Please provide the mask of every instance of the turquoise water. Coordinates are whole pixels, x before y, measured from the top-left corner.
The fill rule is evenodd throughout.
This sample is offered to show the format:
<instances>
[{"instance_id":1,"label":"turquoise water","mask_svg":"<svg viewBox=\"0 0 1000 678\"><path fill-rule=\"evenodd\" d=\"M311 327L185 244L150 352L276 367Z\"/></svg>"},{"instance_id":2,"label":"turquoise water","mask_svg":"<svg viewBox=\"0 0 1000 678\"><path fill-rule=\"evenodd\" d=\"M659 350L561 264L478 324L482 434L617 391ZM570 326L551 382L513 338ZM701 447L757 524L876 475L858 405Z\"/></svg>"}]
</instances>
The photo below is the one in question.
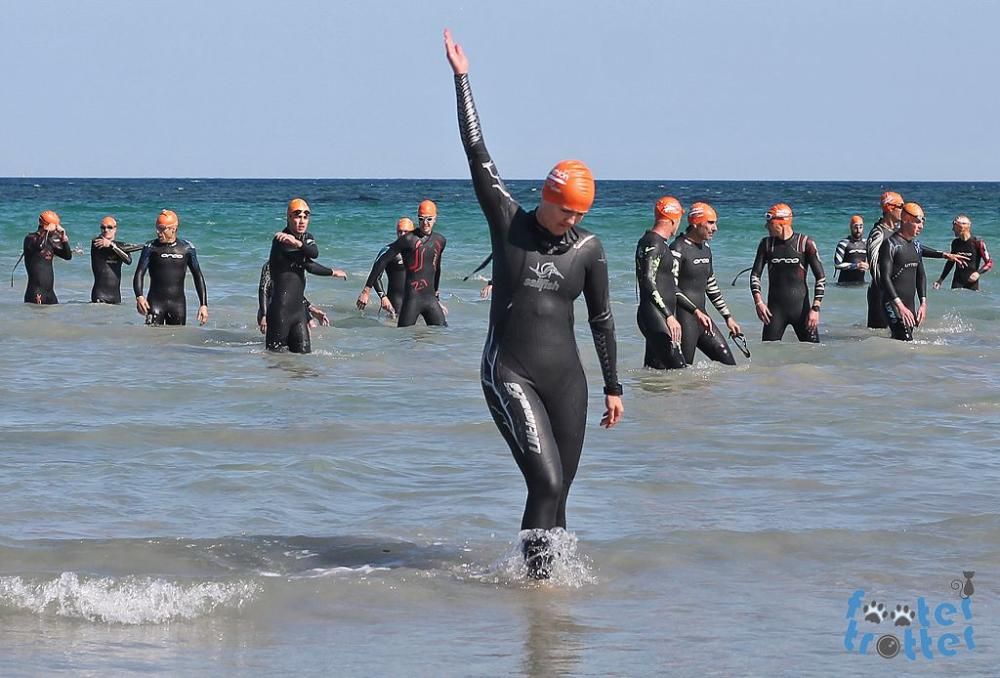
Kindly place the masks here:
<instances>
[{"instance_id":1,"label":"turquoise water","mask_svg":"<svg viewBox=\"0 0 1000 678\"><path fill-rule=\"evenodd\" d=\"M855 211L874 221L879 193L889 187L924 205L929 219L922 241L947 249L953 215L970 214L976 235L1000 244L1000 184L599 182L597 205L583 224L598 233L608 249L626 414L618 429L600 430L600 377L585 323L578 317L578 339L591 387L588 440L569 506L570 532L554 583L526 583L514 550L524 495L522 479L487 413L477 378L489 307L478 296L482 280L460 280L489 252L485 226L467 181L110 180L0 179L0 258L12 266L41 209L57 209L73 242L86 250L101 215L117 214L124 241L149 240L158 209L173 208L181 216L181 236L196 243L208 285L211 317L206 327L147 328L133 308L127 280L122 307L89 305L89 256L55 262L59 307L23 305L24 268L1 296L0 405L0 674L57 673L273 674L518 675L860 675L875 671L992 675L998 662L996 601L1000 538L997 502L1000 390L995 337L1000 329L996 271L986 275L981 293L930 291L929 319L910 346L865 329L864 289L829 288L818 346L761 344L745 275L734 289L728 281L751 262L768 205L781 199L796 208L796 228L816 238L831 278L833 249ZM712 251L727 299L750 338L753 358L731 369L702 362L682 373L658 374L641 369L642 341L635 324L633 254L657 196L711 201L721 216ZM311 356L268 355L255 326L257 276L289 196L308 198L323 263L349 270L349 281L309 278L307 296L330 312L334 326L314 331ZM441 287L451 327L398 329L353 305L375 253L393 234L394 221L429 196L439 205L438 229L448 237ZM888 605L959 601L949 583L975 569L972 617L976 647L929 659L850 654L844 646L848 597L857 589ZM514 196L531 205L538 182L514 182ZM904 628L862 622L860 630L903 637ZM927 275L936 279L942 263L930 261ZM931 619L934 639L947 631Z\"/></svg>"}]
</instances>

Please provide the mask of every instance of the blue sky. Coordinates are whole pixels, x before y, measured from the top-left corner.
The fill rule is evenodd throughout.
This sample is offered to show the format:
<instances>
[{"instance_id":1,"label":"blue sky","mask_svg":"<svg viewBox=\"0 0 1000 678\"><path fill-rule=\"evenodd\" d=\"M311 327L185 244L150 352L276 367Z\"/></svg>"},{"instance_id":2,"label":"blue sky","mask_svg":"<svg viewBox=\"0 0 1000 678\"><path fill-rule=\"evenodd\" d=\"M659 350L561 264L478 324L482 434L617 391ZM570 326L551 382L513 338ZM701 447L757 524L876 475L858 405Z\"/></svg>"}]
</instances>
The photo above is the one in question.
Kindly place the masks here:
<instances>
[{"instance_id":1,"label":"blue sky","mask_svg":"<svg viewBox=\"0 0 1000 678\"><path fill-rule=\"evenodd\" d=\"M441 44L441 29L449 25L470 56L472 82L490 151L507 178L540 178L556 160L575 156L588 162L599 178L711 179L1000 180L1000 136L995 128L1000 101L994 70L1000 62L1000 2L965 0L934 2L923 0L612 2L406 2L398 0L351 2L0 0L0 53L4 95L0 100L0 176L395 177L467 177L457 129L452 81Z\"/></svg>"}]
</instances>

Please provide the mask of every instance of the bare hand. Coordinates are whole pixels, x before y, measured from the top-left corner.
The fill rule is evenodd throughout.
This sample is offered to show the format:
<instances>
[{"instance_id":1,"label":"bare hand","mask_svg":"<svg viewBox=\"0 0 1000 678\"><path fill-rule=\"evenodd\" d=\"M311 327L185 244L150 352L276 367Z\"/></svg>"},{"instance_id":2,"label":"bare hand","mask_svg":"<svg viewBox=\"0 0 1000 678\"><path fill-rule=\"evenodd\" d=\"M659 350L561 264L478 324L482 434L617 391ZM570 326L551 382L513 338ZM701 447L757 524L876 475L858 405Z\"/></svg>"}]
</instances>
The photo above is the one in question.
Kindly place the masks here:
<instances>
[{"instance_id":1,"label":"bare hand","mask_svg":"<svg viewBox=\"0 0 1000 678\"><path fill-rule=\"evenodd\" d=\"M904 305L902 301L896 301L895 304L898 312L906 328L913 328L916 324L916 320L913 313Z\"/></svg>"},{"instance_id":2,"label":"bare hand","mask_svg":"<svg viewBox=\"0 0 1000 678\"><path fill-rule=\"evenodd\" d=\"M488 283L480 290L480 295L481 299L486 299L490 298L493 286L492 283Z\"/></svg>"},{"instance_id":3,"label":"bare hand","mask_svg":"<svg viewBox=\"0 0 1000 678\"><path fill-rule=\"evenodd\" d=\"M933 289L940 289L941 287L941 281L939 280L937 281L935 281L932 285Z\"/></svg>"},{"instance_id":4,"label":"bare hand","mask_svg":"<svg viewBox=\"0 0 1000 678\"><path fill-rule=\"evenodd\" d=\"M858 263L858 270L866 271L869 270L869 266L867 262L868 261L862 261Z\"/></svg>"},{"instance_id":5,"label":"bare hand","mask_svg":"<svg viewBox=\"0 0 1000 678\"><path fill-rule=\"evenodd\" d=\"M448 315L448 310L446 306L438 300L438 303L443 313L447 318Z\"/></svg>"},{"instance_id":6,"label":"bare hand","mask_svg":"<svg viewBox=\"0 0 1000 678\"><path fill-rule=\"evenodd\" d=\"M109 240L102 237L94 239L93 243L95 247L102 248L106 248L112 246L113 242L110 240Z\"/></svg>"},{"instance_id":7,"label":"bare hand","mask_svg":"<svg viewBox=\"0 0 1000 678\"><path fill-rule=\"evenodd\" d=\"M455 75L460 75L468 73L469 69L469 63L462 47L453 41L450 30L446 28L444 31L444 38L447 58Z\"/></svg>"},{"instance_id":8,"label":"bare hand","mask_svg":"<svg viewBox=\"0 0 1000 678\"><path fill-rule=\"evenodd\" d=\"M348 275L345 271L338 269L334 269L332 272L332 277L345 280L348 279Z\"/></svg>"},{"instance_id":9,"label":"bare hand","mask_svg":"<svg viewBox=\"0 0 1000 678\"><path fill-rule=\"evenodd\" d=\"M761 301L755 305L755 310L758 317L765 325L769 324L773 317L773 315L765 302Z\"/></svg>"},{"instance_id":10,"label":"bare hand","mask_svg":"<svg viewBox=\"0 0 1000 678\"><path fill-rule=\"evenodd\" d=\"M694 313L696 319L701 326L703 330L712 334L712 323L710 317L704 312L698 309L696 309Z\"/></svg>"},{"instance_id":11,"label":"bare hand","mask_svg":"<svg viewBox=\"0 0 1000 678\"><path fill-rule=\"evenodd\" d=\"M283 231L281 231L275 234L275 240L281 243L293 246L300 249L303 245L301 241L290 234Z\"/></svg>"},{"instance_id":12,"label":"bare hand","mask_svg":"<svg viewBox=\"0 0 1000 678\"><path fill-rule=\"evenodd\" d=\"M395 317L395 310L387 294L381 298L381 308L387 312L390 316Z\"/></svg>"},{"instance_id":13,"label":"bare hand","mask_svg":"<svg viewBox=\"0 0 1000 678\"><path fill-rule=\"evenodd\" d=\"M915 320L915 324L918 326L923 322L926 317L926 300L923 300L918 308Z\"/></svg>"},{"instance_id":14,"label":"bare hand","mask_svg":"<svg viewBox=\"0 0 1000 678\"><path fill-rule=\"evenodd\" d=\"M322 326L330 326L330 321L328 315L320 308L313 306L309 306L309 314Z\"/></svg>"},{"instance_id":15,"label":"bare hand","mask_svg":"<svg viewBox=\"0 0 1000 678\"><path fill-rule=\"evenodd\" d=\"M977 271L973 272L969 275L969 280L970 282L974 282L978 281L980 277L980 273Z\"/></svg>"},{"instance_id":16,"label":"bare hand","mask_svg":"<svg viewBox=\"0 0 1000 678\"><path fill-rule=\"evenodd\" d=\"M733 317L726 320L727 328L730 330L731 334L738 335L742 334L740 325L738 323Z\"/></svg>"},{"instance_id":17,"label":"bare hand","mask_svg":"<svg viewBox=\"0 0 1000 678\"><path fill-rule=\"evenodd\" d=\"M144 296L138 296L136 299L136 304L137 312L141 315L146 317L149 313L150 307L148 302Z\"/></svg>"},{"instance_id":18,"label":"bare hand","mask_svg":"<svg viewBox=\"0 0 1000 678\"><path fill-rule=\"evenodd\" d=\"M602 418L600 426L609 429L619 423L624 413L624 408L621 396L613 395L605 395L605 402L606 410Z\"/></svg>"},{"instance_id":19,"label":"bare hand","mask_svg":"<svg viewBox=\"0 0 1000 678\"><path fill-rule=\"evenodd\" d=\"M814 331L818 330L819 322L819 311L810 309L807 318L807 329L814 332Z\"/></svg>"},{"instance_id":20,"label":"bare hand","mask_svg":"<svg viewBox=\"0 0 1000 678\"><path fill-rule=\"evenodd\" d=\"M968 253L944 253L944 258L955 263L960 268L965 268L969 262L970 256Z\"/></svg>"},{"instance_id":21,"label":"bare hand","mask_svg":"<svg viewBox=\"0 0 1000 678\"><path fill-rule=\"evenodd\" d=\"M207 321L209 316L208 307L205 305L201 305L198 310L197 315L197 319L200 325L204 325Z\"/></svg>"},{"instance_id":22,"label":"bare hand","mask_svg":"<svg viewBox=\"0 0 1000 678\"><path fill-rule=\"evenodd\" d=\"M666 319L666 324L671 341L675 344L681 344L682 328L675 316L672 315Z\"/></svg>"},{"instance_id":23,"label":"bare hand","mask_svg":"<svg viewBox=\"0 0 1000 678\"><path fill-rule=\"evenodd\" d=\"M370 288L365 288L359 295L357 300L356 305L359 310L364 310L368 304L370 293Z\"/></svg>"},{"instance_id":24,"label":"bare hand","mask_svg":"<svg viewBox=\"0 0 1000 678\"><path fill-rule=\"evenodd\" d=\"M267 320L265 315L258 320L258 324L259 330L261 334L266 334L267 328Z\"/></svg>"}]
</instances>

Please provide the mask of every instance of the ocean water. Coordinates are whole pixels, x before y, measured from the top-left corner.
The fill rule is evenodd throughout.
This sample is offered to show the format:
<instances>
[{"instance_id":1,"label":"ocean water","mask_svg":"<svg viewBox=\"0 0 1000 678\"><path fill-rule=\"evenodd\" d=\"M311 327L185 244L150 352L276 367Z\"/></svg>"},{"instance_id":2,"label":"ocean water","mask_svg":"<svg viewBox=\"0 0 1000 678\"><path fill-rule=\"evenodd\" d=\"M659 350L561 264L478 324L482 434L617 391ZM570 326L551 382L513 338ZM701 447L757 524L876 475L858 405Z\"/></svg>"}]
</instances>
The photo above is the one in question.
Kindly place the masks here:
<instances>
[{"instance_id":1,"label":"ocean water","mask_svg":"<svg viewBox=\"0 0 1000 678\"><path fill-rule=\"evenodd\" d=\"M56 209L82 255L55 263L58 307L23 305L24 267L0 296L0 675L698 675L995 675L1000 659L1000 509L1000 376L995 338L1000 331L1000 277L987 273L980 292L929 291L929 320L905 346L865 327L865 289L829 287L818 345L763 344L744 275L735 288L730 280L752 261L767 206L779 200L793 204L797 229L816 238L831 279L833 249L855 211L874 221L879 193L890 187L923 204L929 218L922 241L947 250L952 216L969 213L976 233L1000 249L1000 184L932 184L692 182L599 182L597 204L583 224L600 235L608 252L626 412L620 427L600 430L600 376L580 301L577 338L591 388L587 441L552 582L527 581L516 550L524 483L486 410L477 376L490 303L478 299L482 279L462 280L488 252L486 228L467 181L125 180L0 179L0 257L11 269L41 209ZM650 223L651 204L664 193L714 203L721 217L713 249L718 276L754 356L728 368L700 360L692 369L663 374L641 369L643 341L635 325L634 245ZM117 214L121 240L149 240L156 212L165 206L180 213L182 237L195 242L208 285L211 317L206 327L148 328L134 310L128 271L120 307L91 305L88 245L103 214ZM309 277L307 296L330 312L334 326L313 331L312 355L268 354L255 325L257 277L290 196L308 198L323 263L348 270L348 282ZM448 237L441 287L450 327L396 329L376 313L356 311L354 301L376 252L423 197L438 201L438 230ZM910 627L865 622L857 609L854 653L845 649L850 596L858 590L891 612L926 608ZM875 640L889 633L905 644L910 633L917 649L886 659L876 654ZM537 181L512 181L513 192L526 206L536 202ZM959 609L963 571L975 571L971 604ZM925 259L929 278L936 278L943 262Z\"/></svg>"}]
</instances>

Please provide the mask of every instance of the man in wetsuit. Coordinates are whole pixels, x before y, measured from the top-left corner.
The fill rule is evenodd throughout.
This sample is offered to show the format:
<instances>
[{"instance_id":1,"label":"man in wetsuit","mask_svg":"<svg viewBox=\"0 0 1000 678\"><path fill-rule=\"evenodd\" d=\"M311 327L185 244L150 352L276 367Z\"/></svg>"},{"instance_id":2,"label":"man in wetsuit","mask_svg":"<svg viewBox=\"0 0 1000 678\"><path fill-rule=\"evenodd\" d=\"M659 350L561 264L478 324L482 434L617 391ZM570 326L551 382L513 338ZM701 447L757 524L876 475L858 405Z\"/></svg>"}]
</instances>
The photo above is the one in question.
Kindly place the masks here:
<instances>
[{"instance_id":1,"label":"man in wetsuit","mask_svg":"<svg viewBox=\"0 0 1000 678\"><path fill-rule=\"evenodd\" d=\"M27 283L23 302L42 305L59 304L54 289L54 274L52 260L56 256L69 261L72 257L72 250L69 243L68 235L61 225L60 215L50 209L39 214L37 231L28 234L24 239L22 256L27 274Z\"/></svg>"},{"instance_id":2,"label":"man in wetsuit","mask_svg":"<svg viewBox=\"0 0 1000 678\"><path fill-rule=\"evenodd\" d=\"M476 195L489 226L493 257L493 301L481 368L482 385L491 414L525 478L528 492L521 528L532 531L522 544L529 576L548 578L552 560L548 530L566 527L566 500L580 460L586 426L587 384L574 336L574 301L582 292L586 300L590 325L604 381L605 411L600 425L609 428L617 424L623 414L622 391L617 374L614 323L610 307L606 256L598 238L578 226L594 199L594 179L587 166L577 160L561 161L551 170L543 186L538 207L529 212L520 207L507 190L485 145L469 82L467 56L445 30L445 48L455 81L460 133L469 164Z\"/></svg>"},{"instance_id":3,"label":"man in wetsuit","mask_svg":"<svg viewBox=\"0 0 1000 678\"><path fill-rule=\"evenodd\" d=\"M951 253L968 255L968 266L957 268L951 284L952 289L960 288L978 291L980 277L991 269L993 264L985 242L978 238L972 236L971 231L972 224L968 216L961 214L954 219L952 224L954 233L956 237L951 243ZM935 289L939 289L953 267L953 261L948 261L945 265L939 278L933 285Z\"/></svg>"},{"instance_id":4,"label":"man in wetsuit","mask_svg":"<svg viewBox=\"0 0 1000 678\"><path fill-rule=\"evenodd\" d=\"M441 271L441 257L446 245L446 239L439 233L433 233L436 216L436 206L430 199L420 203L418 210L419 231L405 233L384 248L374 263L369 276L357 302L358 309L363 309L367 304L372 287L390 262L398 256L402 257L406 270L406 288L401 307L398 311L397 327L408 327L414 325L419 317L424 317L425 324L447 326L446 313L439 300L439 286Z\"/></svg>"},{"instance_id":5,"label":"man in wetsuit","mask_svg":"<svg viewBox=\"0 0 1000 678\"><path fill-rule=\"evenodd\" d=\"M696 347L711 360L735 366L735 360L725 338L708 315L705 308L706 295L723 318L731 335L741 335L741 329L729 310L715 276L709 242L717 230L717 213L711 205L701 202L693 203L688 214L688 227L685 233L677 237L670 246L678 262L677 275L677 291L678 319L682 328L682 351L684 359L688 364L692 364Z\"/></svg>"},{"instance_id":6,"label":"man in wetsuit","mask_svg":"<svg viewBox=\"0 0 1000 678\"><path fill-rule=\"evenodd\" d=\"M266 312L271 300L273 287L270 272L270 262L266 261L262 266L258 289L258 303L257 324L261 333L266 335L267 325ZM305 318L310 328L330 325L329 317L323 310L316 306L303 296L303 305L305 313ZM318 264L314 265L323 268ZM305 268L309 270L309 265Z\"/></svg>"},{"instance_id":7,"label":"man in wetsuit","mask_svg":"<svg viewBox=\"0 0 1000 678\"><path fill-rule=\"evenodd\" d=\"M920 205L910 202L901 207L901 221L898 230L883 242L879 256L879 279L892 338L904 341L912 341L913 328L920 325L926 317L926 278L919 245L915 240L924 226L924 214ZM920 299L919 307L914 306L914 296Z\"/></svg>"},{"instance_id":8,"label":"man in wetsuit","mask_svg":"<svg viewBox=\"0 0 1000 678\"><path fill-rule=\"evenodd\" d=\"M678 265L674 253L670 250L669 239L675 234L684 211L679 201L671 195L660 198L654 207L654 225L638 241L635 256L636 275L639 300L637 311L637 324L645 339L644 366L655 369L682 368L686 366L680 347L682 328L676 316L677 294L676 278Z\"/></svg>"},{"instance_id":9,"label":"man in wetsuit","mask_svg":"<svg viewBox=\"0 0 1000 678\"><path fill-rule=\"evenodd\" d=\"M306 271L318 275L346 278L346 272L327 268L313 261L319 254L318 244L308 230L311 211L306 201L300 198L294 198L288 204L286 212L286 228L274 235L268 263L272 289L266 307L265 340L268 350L286 350L293 353L311 353L308 306L304 296Z\"/></svg>"},{"instance_id":10,"label":"man in wetsuit","mask_svg":"<svg viewBox=\"0 0 1000 678\"><path fill-rule=\"evenodd\" d=\"M396 316L397 311L401 309L406 290L406 267L401 255L397 254L386 263L385 272L388 279L388 292L382 285L382 276L377 276L373 282L373 287L380 300L381 306L392 317ZM415 227L412 221L406 216L398 220L396 227L397 238L414 231ZM379 253L376 260L384 254L389 247L387 244Z\"/></svg>"},{"instance_id":11,"label":"man in wetsuit","mask_svg":"<svg viewBox=\"0 0 1000 678\"><path fill-rule=\"evenodd\" d=\"M839 241L834 254L834 264L838 274L837 284L843 286L859 286L865 283L865 273L868 269L867 252L866 244L863 237L864 223L862 216L856 214L851 217L849 228L849 237Z\"/></svg>"},{"instance_id":12,"label":"man in wetsuit","mask_svg":"<svg viewBox=\"0 0 1000 678\"><path fill-rule=\"evenodd\" d=\"M203 326L208 320L207 293L205 282L194 247L190 242L176 238L180 220L174 211L164 209L156 219L157 238L145 243L133 279L133 285L138 313L146 318L146 323L153 325L186 325L186 302L184 286L187 269L191 272L199 300L197 320ZM150 278L149 299L143 295L144 276L148 269Z\"/></svg>"},{"instance_id":13,"label":"man in wetsuit","mask_svg":"<svg viewBox=\"0 0 1000 678\"><path fill-rule=\"evenodd\" d=\"M904 200L898 192L885 191L880 199L883 214L874 224L866 242L867 257L872 280L868 290L868 314L867 327L876 329L887 328L889 320L885 312L886 305L882 296L882 287L878 277L880 270L878 259L883 242L899 228ZM945 253L917 243L918 252L925 258L944 258L957 264L960 269L966 265L967 256L963 254Z\"/></svg>"},{"instance_id":14,"label":"man in wetsuit","mask_svg":"<svg viewBox=\"0 0 1000 678\"><path fill-rule=\"evenodd\" d=\"M788 325L792 326L800 342L818 343L819 313L825 291L825 275L815 242L807 236L793 231L793 213L791 207L783 202L772 206L765 216L769 235L760 241L750 276L750 287L757 315L763 323L762 341L776 341L781 339ZM807 267L811 269L815 280L813 300L811 306L806 281ZM763 301L761 276L766 263L769 280L767 303Z\"/></svg>"},{"instance_id":15,"label":"man in wetsuit","mask_svg":"<svg viewBox=\"0 0 1000 678\"><path fill-rule=\"evenodd\" d=\"M143 245L121 242L117 240L117 220L111 215L102 218L100 225L101 234L92 240L90 256L94 282L91 294L91 303L120 304L122 300L120 291L122 264L132 264L131 252L143 250Z\"/></svg>"}]
</instances>

